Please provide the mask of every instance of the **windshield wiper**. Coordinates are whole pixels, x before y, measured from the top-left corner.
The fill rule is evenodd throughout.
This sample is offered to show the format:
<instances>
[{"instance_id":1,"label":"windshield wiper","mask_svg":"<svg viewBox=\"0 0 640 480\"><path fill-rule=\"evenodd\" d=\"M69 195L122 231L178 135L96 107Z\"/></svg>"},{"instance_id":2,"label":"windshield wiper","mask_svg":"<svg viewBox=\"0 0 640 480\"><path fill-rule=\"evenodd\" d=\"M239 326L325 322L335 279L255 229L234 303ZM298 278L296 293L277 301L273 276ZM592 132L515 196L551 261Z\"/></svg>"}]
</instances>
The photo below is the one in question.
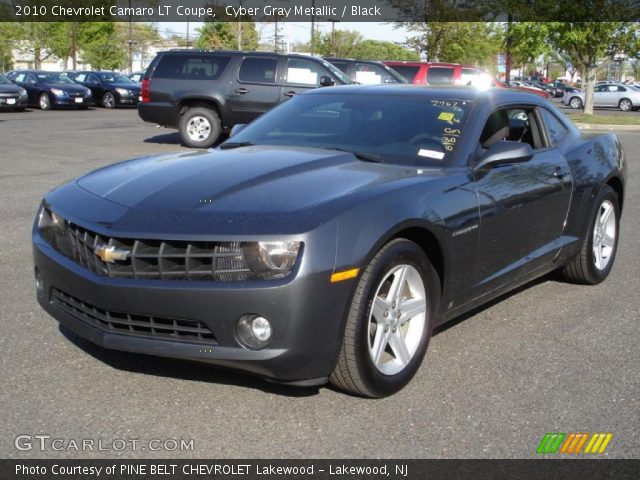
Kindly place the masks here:
<instances>
[{"instance_id":1,"label":"windshield wiper","mask_svg":"<svg viewBox=\"0 0 640 480\"><path fill-rule=\"evenodd\" d=\"M227 142L223 143L218 147L222 150L228 149L232 149L247 146L251 146L255 145L251 142L245 141L247 142Z\"/></svg>"},{"instance_id":2,"label":"windshield wiper","mask_svg":"<svg viewBox=\"0 0 640 480\"><path fill-rule=\"evenodd\" d=\"M324 147L329 150L333 150L350 153L360 160L372 162L377 163L381 163L383 159L382 160L382 156L365 152L354 151L339 147Z\"/></svg>"}]
</instances>

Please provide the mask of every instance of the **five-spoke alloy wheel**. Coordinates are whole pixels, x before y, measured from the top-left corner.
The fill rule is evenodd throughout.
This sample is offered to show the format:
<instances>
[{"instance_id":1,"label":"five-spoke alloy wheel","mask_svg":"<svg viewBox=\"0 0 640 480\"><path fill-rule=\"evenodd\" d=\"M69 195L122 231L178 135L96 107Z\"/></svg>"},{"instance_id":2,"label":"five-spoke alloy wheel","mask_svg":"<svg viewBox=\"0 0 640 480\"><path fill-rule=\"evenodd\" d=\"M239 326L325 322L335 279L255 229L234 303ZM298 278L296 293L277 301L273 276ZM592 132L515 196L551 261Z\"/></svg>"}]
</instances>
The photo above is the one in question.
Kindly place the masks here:
<instances>
[{"instance_id":1,"label":"five-spoke alloy wheel","mask_svg":"<svg viewBox=\"0 0 640 480\"><path fill-rule=\"evenodd\" d=\"M563 270L564 277L573 282L587 284L597 284L606 279L612 269L616 254L619 234L620 210L618 195L610 186L606 185L601 189L594 203L595 207L591 215L590 227L579 252Z\"/></svg>"},{"instance_id":2,"label":"five-spoke alloy wheel","mask_svg":"<svg viewBox=\"0 0 640 480\"><path fill-rule=\"evenodd\" d=\"M383 397L393 394L405 386L418 370L425 354L434 324L440 297L440 280L425 252L415 243L406 239L399 238L391 241L381 248L360 275L346 323L343 341L337 364L330 378L334 385L353 394L369 397Z\"/></svg>"}]
</instances>

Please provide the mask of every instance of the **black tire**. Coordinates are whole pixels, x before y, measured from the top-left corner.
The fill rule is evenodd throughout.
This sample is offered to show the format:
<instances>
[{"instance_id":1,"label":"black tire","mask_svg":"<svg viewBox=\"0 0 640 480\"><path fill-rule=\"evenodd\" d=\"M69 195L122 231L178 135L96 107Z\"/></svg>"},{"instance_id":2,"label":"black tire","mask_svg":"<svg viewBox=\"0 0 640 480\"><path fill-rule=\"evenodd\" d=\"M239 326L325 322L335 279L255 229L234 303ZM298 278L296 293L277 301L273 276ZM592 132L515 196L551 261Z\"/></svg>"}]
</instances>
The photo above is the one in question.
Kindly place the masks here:
<instances>
[{"instance_id":1,"label":"black tire","mask_svg":"<svg viewBox=\"0 0 640 480\"><path fill-rule=\"evenodd\" d=\"M579 109L583 108L583 104L582 100L578 97L571 97L569 101L569 106L573 109Z\"/></svg>"},{"instance_id":2,"label":"black tire","mask_svg":"<svg viewBox=\"0 0 640 480\"><path fill-rule=\"evenodd\" d=\"M579 252L563 270L562 272L565 279L572 282L581 284L594 285L600 283L606 279L610 273L614 263L618 245L620 221L620 213L618 197L614 190L606 184L599 193L594 203L595 206L590 218L589 227ZM598 268L596 265L596 257L594 253L594 232L596 221L600 215L605 202L610 202L613 207L613 213L615 221L615 234L612 251L608 256L608 262L604 268Z\"/></svg>"},{"instance_id":3,"label":"black tire","mask_svg":"<svg viewBox=\"0 0 640 480\"><path fill-rule=\"evenodd\" d=\"M180 119L179 124L179 130L182 142L185 146L193 148L207 148L213 145L218 139L222 131L220 118L216 112L210 109L201 107L195 107L187 110Z\"/></svg>"},{"instance_id":4,"label":"black tire","mask_svg":"<svg viewBox=\"0 0 640 480\"><path fill-rule=\"evenodd\" d=\"M38 105L41 110L50 110L51 108L51 102L49 97L47 93L43 93L39 96L38 101Z\"/></svg>"},{"instance_id":5,"label":"black tire","mask_svg":"<svg viewBox=\"0 0 640 480\"><path fill-rule=\"evenodd\" d=\"M624 98L619 101L619 102L618 106L621 111L632 111L634 107L633 104L630 99Z\"/></svg>"},{"instance_id":6,"label":"black tire","mask_svg":"<svg viewBox=\"0 0 640 480\"><path fill-rule=\"evenodd\" d=\"M330 382L335 386L349 393L365 397L378 398L394 394L405 386L412 378L419 368L430 340L440 297L440 285L437 274L423 250L417 244L405 239L395 239L383 247L364 270L358 282L346 323L343 341L336 366L330 377ZM394 374L383 374L373 362L370 346L372 332L370 322L374 298L380 292L389 273L401 264L413 267L418 273L425 291L426 305L425 321L413 354L402 370Z\"/></svg>"},{"instance_id":7,"label":"black tire","mask_svg":"<svg viewBox=\"0 0 640 480\"><path fill-rule=\"evenodd\" d=\"M109 109L114 109L116 106L116 98L114 94L110 92L107 92L103 95L101 103L104 108Z\"/></svg>"}]
</instances>

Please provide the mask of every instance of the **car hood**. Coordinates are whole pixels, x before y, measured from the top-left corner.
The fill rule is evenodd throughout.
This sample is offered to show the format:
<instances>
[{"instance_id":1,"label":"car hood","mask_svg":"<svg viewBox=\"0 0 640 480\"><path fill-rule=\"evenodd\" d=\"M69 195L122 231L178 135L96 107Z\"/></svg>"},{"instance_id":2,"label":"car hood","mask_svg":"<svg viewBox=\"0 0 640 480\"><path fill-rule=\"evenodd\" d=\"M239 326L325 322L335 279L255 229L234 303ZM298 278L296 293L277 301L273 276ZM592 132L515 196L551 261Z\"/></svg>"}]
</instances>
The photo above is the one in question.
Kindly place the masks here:
<instances>
[{"instance_id":1,"label":"car hood","mask_svg":"<svg viewBox=\"0 0 640 480\"><path fill-rule=\"evenodd\" d=\"M21 92L22 88L16 85L14 85L0 84L0 94L17 94Z\"/></svg>"},{"instance_id":2,"label":"car hood","mask_svg":"<svg viewBox=\"0 0 640 480\"><path fill-rule=\"evenodd\" d=\"M124 88L124 89L137 91L141 90L141 88L139 84L133 83L112 83L108 85L113 88Z\"/></svg>"},{"instance_id":3,"label":"car hood","mask_svg":"<svg viewBox=\"0 0 640 480\"><path fill-rule=\"evenodd\" d=\"M321 204L339 200L372 186L416 176L416 169L412 168L366 162L356 159L352 154L321 149L266 146L254 146L234 149L158 156L129 161L107 167L81 177L76 181L82 189L109 201L126 207L147 210L200 210L221 212L264 213L272 214L303 211Z\"/></svg>"},{"instance_id":4,"label":"car hood","mask_svg":"<svg viewBox=\"0 0 640 480\"><path fill-rule=\"evenodd\" d=\"M50 84L46 83L41 85L47 89L55 88L63 91L69 93L77 93L75 92L85 93L87 92L87 88L79 84Z\"/></svg>"}]
</instances>

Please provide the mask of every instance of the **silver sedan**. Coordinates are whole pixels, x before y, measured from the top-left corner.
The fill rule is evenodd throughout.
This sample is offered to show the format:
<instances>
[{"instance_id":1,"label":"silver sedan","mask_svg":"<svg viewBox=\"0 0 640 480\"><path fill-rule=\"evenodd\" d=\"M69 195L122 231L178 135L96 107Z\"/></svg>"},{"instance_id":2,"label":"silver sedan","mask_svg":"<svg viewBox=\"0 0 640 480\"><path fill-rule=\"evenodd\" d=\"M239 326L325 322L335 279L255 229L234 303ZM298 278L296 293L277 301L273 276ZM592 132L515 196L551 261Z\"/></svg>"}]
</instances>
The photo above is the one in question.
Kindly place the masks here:
<instances>
[{"instance_id":1,"label":"silver sedan","mask_svg":"<svg viewBox=\"0 0 640 480\"><path fill-rule=\"evenodd\" d=\"M594 93L594 107L617 107L623 111L628 111L640 108L640 89L632 86L618 83L605 83L596 85ZM562 99L562 103L576 109L581 109L584 105L585 91L578 91L576 92L566 92Z\"/></svg>"}]
</instances>

